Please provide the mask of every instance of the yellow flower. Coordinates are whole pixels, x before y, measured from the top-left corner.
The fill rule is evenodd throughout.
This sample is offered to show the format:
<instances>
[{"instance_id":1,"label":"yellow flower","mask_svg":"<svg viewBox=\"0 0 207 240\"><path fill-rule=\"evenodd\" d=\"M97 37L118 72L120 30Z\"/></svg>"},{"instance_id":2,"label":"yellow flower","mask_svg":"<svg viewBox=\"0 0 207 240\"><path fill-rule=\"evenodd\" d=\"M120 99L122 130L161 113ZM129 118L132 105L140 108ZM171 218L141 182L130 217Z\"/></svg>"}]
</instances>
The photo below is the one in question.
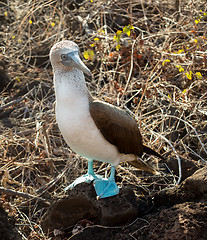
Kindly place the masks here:
<instances>
[{"instance_id":1,"label":"yellow flower","mask_svg":"<svg viewBox=\"0 0 207 240\"><path fill-rule=\"evenodd\" d=\"M21 81L19 77L16 77L16 79L18 82L22 82Z\"/></svg>"},{"instance_id":2,"label":"yellow flower","mask_svg":"<svg viewBox=\"0 0 207 240\"><path fill-rule=\"evenodd\" d=\"M179 72L184 72L184 70L181 65L175 65L175 68L176 66L179 70Z\"/></svg>"},{"instance_id":3,"label":"yellow flower","mask_svg":"<svg viewBox=\"0 0 207 240\"><path fill-rule=\"evenodd\" d=\"M55 25L55 23L53 22L51 22L51 26L54 27Z\"/></svg>"},{"instance_id":4,"label":"yellow flower","mask_svg":"<svg viewBox=\"0 0 207 240\"><path fill-rule=\"evenodd\" d=\"M170 62L170 59L165 59L162 63L163 67L165 64L165 63Z\"/></svg>"},{"instance_id":5,"label":"yellow flower","mask_svg":"<svg viewBox=\"0 0 207 240\"><path fill-rule=\"evenodd\" d=\"M90 60L92 61L94 56L94 54L93 50L92 50L88 49L90 50L84 51L83 55L85 59Z\"/></svg>"},{"instance_id":6,"label":"yellow flower","mask_svg":"<svg viewBox=\"0 0 207 240\"><path fill-rule=\"evenodd\" d=\"M32 24L33 23L32 20L29 20L29 23Z\"/></svg>"},{"instance_id":7,"label":"yellow flower","mask_svg":"<svg viewBox=\"0 0 207 240\"><path fill-rule=\"evenodd\" d=\"M180 51L179 49L177 53L179 54L185 51L183 50L185 49L180 49Z\"/></svg>"},{"instance_id":8,"label":"yellow flower","mask_svg":"<svg viewBox=\"0 0 207 240\"><path fill-rule=\"evenodd\" d=\"M200 72L196 72L196 76L198 79L202 79L202 74Z\"/></svg>"},{"instance_id":9,"label":"yellow flower","mask_svg":"<svg viewBox=\"0 0 207 240\"><path fill-rule=\"evenodd\" d=\"M185 73L186 77L190 80L192 80L192 71L187 72Z\"/></svg>"},{"instance_id":10,"label":"yellow flower","mask_svg":"<svg viewBox=\"0 0 207 240\"><path fill-rule=\"evenodd\" d=\"M4 15L7 16L8 15L7 12L4 12Z\"/></svg>"},{"instance_id":11,"label":"yellow flower","mask_svg":"<svg viewBox=\"0 0 207 240\"><path fill-rule=\"evenodd\" d=\"M185 88L182 92L184 95L186 93L186 89Z\"/></svg>"}]
</instances>

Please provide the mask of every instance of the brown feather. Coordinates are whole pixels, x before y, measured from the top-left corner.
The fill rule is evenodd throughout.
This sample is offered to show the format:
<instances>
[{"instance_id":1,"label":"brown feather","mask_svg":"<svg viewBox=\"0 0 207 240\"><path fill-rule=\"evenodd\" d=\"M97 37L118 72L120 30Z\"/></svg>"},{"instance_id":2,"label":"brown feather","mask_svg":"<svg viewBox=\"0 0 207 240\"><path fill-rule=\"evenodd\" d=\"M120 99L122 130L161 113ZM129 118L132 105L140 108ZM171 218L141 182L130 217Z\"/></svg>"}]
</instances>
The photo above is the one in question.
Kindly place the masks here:
<instances>
[{"instance_id":1,"label":"brown feather","mask_svg":"<svg viewBox=\"0 0 207 240\"><path fill-rule=\"evenodd\" d=\"M135 120L126 112L114 106L96 100L89 103L89 107L90 113L97 127L103 135L109 142L117 147L120 153L129 154L134 154L141 157L143 153L142 137L138 128Z\"/></svg>"},{"instance_id":2,"label":"brown feather","mask_svg":"<svg viewBox=\"0 0 207 240\"><path fill-rule=\"evenodd\" d=\"M158 174L158 172L146 163L140 159L139 159L132 161L128 161L127 163L138 169L149 172L154 174Z\"/></svg>"},{"instance_id":3,"label":"brown feather","mask_svg":"<svg viewBox=\"0 0 207 240\"><path fill-rule=\"evenodd\" d=\"M164 160L164 157L154 150L149 147L145 145L143 145L143 152L145 152L145 153L153 155L159 157L160 159Z\"/></svg>"},{"instance_id":4,"label":"brown feather","mask_svg":"<svg viewBox=\"0 0 207 240\"><path fill-rule=\"evenodd\" d=\"M144 152L154 155L163 159L163 157L152 149L142 144L142 137L139 130L136 122L134 118L126 112L119 108L109 104L96 100L89 96L89 107L90 113L97 127L105 138L109 142L117 147L120 153L129 154L133 154L136 156L141 157ZM142 160L138 158L133 161L129 161L128 163L133 166L139 169L155 174L158 172L155 170Z\"/></svg>"}]
</instances>

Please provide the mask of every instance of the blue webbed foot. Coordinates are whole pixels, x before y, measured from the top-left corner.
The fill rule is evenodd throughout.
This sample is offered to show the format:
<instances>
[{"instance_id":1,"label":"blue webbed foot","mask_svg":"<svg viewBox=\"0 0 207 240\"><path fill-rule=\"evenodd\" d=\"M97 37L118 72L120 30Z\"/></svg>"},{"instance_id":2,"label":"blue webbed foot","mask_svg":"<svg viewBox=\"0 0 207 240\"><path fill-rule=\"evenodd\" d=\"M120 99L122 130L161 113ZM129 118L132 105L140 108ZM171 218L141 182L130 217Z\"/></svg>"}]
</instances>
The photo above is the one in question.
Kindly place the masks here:
<instances>
[{"instance_id":1,"label":"blue webbed foot","mask_svg":"<svg viewBox=\"0 0 207 240\"><path fill-rule=\"evenodd\" d=\"M101 175L91 174L88 173L84 175L79 177L72 183L68 186L63 189L66 190L64 191L71 190L77 185L84 182L87 183L89 183L93 181L94 180L102 178L102 176Z\"/></svg>"},{"instance_id":2,"label":"blue webbed foot","mask_svg":"<svg viewBox=\"0 0 207 240\"><path fill-rule=\"evenodd\" d=\"M97 199L109 197L117 195L119 193L119 189L114 180L112 179L98 179L94 181L94 187L97 195Z\"/></svg>"}]
</instances>

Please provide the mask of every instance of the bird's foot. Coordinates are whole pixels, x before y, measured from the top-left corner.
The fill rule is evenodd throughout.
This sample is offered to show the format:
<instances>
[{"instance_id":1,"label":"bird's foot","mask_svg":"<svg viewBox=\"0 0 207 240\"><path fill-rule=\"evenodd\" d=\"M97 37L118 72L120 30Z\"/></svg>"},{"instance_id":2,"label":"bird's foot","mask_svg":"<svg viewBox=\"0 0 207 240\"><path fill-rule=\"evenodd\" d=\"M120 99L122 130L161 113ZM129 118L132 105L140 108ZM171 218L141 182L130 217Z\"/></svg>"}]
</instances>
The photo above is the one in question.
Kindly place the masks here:
<instances>
[{"instance_id":1,"label":"bird's foot","mask_svg":"<svg viewBox=\"0 0 207 240\"><path fill-rule=\"evenodd\" d=\"M114 180L108 179L98 179L94 181L94 186L96 191L97 197L97 199L109 197L116 195L119 193L119 189Z\"/></svg>"},{"instance_id":2,"label":"bird's foot","mask_svg":"<svg viewBox=\"0 0 207 240\"><path fill-rule=\"evenodd\" d=\"M94 180L100 179L103 178L101 175L94 174L90 174L88 173L84 175L79 177L72 183L68 186L64 188L64 191L72 190L75 186L81 183L86 182L84 183L89 183L93 181Z\"/></svg>"}]
</instances>

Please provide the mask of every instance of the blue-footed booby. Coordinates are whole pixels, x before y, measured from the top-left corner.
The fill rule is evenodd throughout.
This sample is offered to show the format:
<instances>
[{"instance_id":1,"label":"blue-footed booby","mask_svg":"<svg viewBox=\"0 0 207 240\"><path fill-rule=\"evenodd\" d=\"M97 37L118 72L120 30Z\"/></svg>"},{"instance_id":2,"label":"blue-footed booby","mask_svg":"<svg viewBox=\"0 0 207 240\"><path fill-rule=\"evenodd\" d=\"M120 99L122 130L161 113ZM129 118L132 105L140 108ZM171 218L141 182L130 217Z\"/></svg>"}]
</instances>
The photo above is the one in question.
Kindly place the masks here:
<instances>
[{"instance_id":1,"label":"blue-footed booby","mask_svg":"<svg viewBox=\"0 0 207 240\"><path fill-rule=\"evenodd\" d=\"M79 56L79 48L77 44L71 41L65 40L55 44L51 49L50 54L50 59L54 74L54 82L56 101L56 120L60 130L66 142L71 149L88 160L88 173L78 178L65 189L71 189L81 182L89 182L94 181L94 185L98 198L103 198L113 196L119 194L119 189L115 182L115 169L118 164L126 161L138 168L156 174L155 170L144 162L140 158L144 152L154 155L161 158L162 156L147 146L143 145L142 138L136 122L133 117L123 110L110 104L94 99L90 94L86 86L84 74L91 75L90 71L82 61ZM108 179L95 174L93 168L93 159L111 164L111 172Z\"/></svg>"}]
</instances>

